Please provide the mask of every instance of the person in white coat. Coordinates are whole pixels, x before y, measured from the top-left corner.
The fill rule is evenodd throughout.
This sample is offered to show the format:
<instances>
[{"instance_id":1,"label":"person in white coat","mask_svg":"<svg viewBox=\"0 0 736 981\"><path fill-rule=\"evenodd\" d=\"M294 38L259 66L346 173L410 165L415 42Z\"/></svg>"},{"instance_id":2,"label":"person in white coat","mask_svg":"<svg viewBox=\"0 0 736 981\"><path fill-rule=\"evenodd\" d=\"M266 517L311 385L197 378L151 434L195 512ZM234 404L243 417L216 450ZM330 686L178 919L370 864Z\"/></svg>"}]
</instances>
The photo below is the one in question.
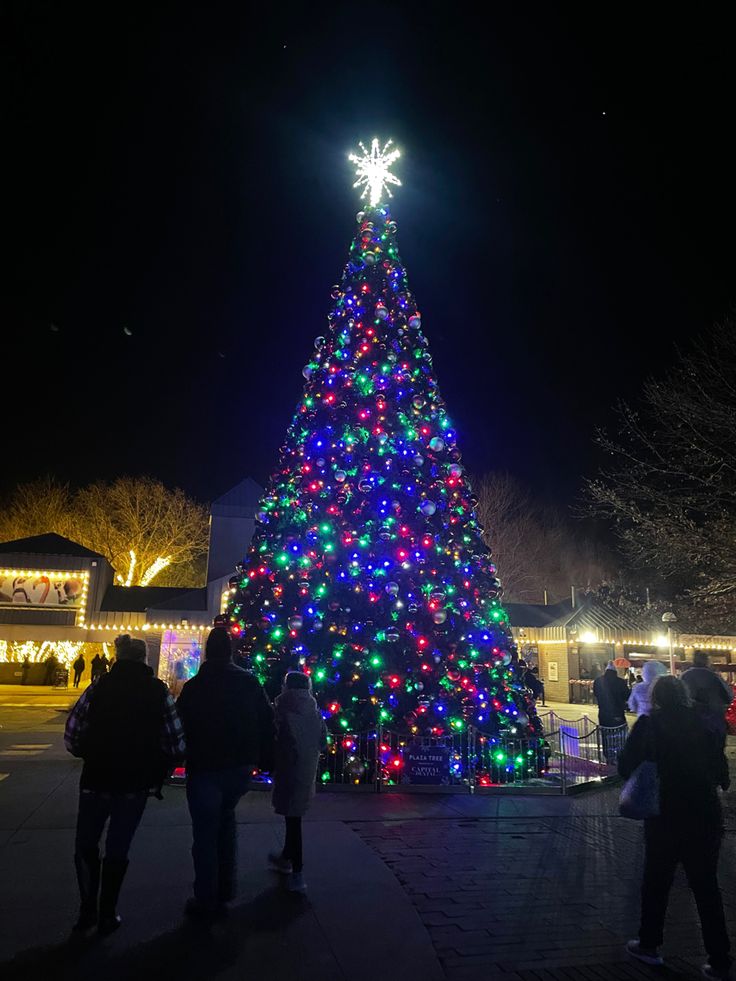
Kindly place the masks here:
<instances>
[{"instance_id":1,"label":"person in white coat","mask_svg":"<svg viewBox=\"0 0 736 981\"><path fill-rule=\"evenodd\" d=\"M657 679L667 673L667 667L660 661L647 661L644 665L642 671L643 681L634 685L628 700L628 709L639 717L643 715L651 716L652 708L651 691Z\"/></svg>"},{"instance_id":2,"label":"person in white coat","mask_svg":"<svg viewBox=\"0 0 736 981\"><path fill-rule=\"evenodd\" d=\"M301 821L308 809L315 792L316 777L320 754L326 743L326 727L312 693L310 676L297 671L286 673L281 694L275 700L276 739L273 802L274 810L285 818L285 844L281 853L268 855L272 869L288 876L286 883L288 891L303 893L307 891L303 875L302 834Z\"/></svg>"}]
</instances>

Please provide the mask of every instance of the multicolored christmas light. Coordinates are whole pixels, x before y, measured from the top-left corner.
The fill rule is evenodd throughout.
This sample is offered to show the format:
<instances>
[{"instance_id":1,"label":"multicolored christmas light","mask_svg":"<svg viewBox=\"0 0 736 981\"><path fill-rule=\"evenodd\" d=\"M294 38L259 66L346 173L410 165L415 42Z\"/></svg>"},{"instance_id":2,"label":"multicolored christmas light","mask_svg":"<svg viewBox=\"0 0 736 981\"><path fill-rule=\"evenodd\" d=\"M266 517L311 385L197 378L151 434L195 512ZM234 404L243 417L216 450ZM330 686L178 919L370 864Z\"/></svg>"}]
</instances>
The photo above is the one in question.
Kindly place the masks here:
<instances>
[{"instance_id":1,"label":"multicolored christmas light","mask_svg":"<svg viewBox=\"0 0 736 981\"><path fill-rule=\"evenodd\" d=\"M412 734L443 736L473 725L492 735L535 736L540 726L515 673L516 654L501 601L501 587L474 510L476 502L463 467L455 433L439 391L422 322L399 255L396 224L385 205L378 203L357 215L357 229L340 284L333 288L327 331L315 339L313 355L304 369L304 392L280 452L280 461L256 514L258 526L246 558L231 581L234 595L225 618L254 670L273 691L287 669L300 668L311 675L316 696L333 732L347 737L380 723ZM399 154L374 142L368 161L355 158L371 200L378 202L387 183L399 183L387 169Z\"/></svg>"}]
</instances>

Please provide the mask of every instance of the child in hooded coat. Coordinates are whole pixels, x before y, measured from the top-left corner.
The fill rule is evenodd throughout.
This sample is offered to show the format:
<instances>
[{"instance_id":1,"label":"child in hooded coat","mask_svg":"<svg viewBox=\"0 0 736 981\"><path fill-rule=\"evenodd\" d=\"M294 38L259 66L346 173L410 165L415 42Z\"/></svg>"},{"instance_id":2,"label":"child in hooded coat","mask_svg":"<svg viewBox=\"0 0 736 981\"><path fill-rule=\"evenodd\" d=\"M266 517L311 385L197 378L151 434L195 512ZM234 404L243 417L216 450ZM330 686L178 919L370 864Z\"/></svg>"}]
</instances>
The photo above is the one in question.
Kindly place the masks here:
<instances>
[{"instance_id":1,"label":"child in hooded coat","mask_svg":"<svg viewBox=\"0 0 736 981\"><path fill-rule=\"evenodd\" d=\"M282 853L269 855L270 864L274 870L288 875L287 888L293 892L306 892L306 885L303 876L301 819L306 814L315 792L316 777L320 754L326 744L326 727L311 690L311 678L301 672L293 671L285 676L282 692L275 700L276 739L273 802L274 810L285 817L285 844Z\"/></svg>"}]
</instances>

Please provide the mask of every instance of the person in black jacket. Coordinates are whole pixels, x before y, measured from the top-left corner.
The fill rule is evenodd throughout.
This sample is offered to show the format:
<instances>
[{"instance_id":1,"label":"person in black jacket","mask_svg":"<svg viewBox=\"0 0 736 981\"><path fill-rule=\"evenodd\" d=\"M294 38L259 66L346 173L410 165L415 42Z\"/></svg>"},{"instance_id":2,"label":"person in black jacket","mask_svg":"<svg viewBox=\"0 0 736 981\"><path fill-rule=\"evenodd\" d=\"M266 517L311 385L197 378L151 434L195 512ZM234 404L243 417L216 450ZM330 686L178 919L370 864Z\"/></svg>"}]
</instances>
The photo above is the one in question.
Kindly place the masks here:
<instances>
[{"instance_id":1,"label":"person in black jacket","mask_svg":"<svg viewBox=\"0 0 736 981\"><path fill-rule=\"evenodd\" d=\"M159 796L168 768L184 755L183 733L173 700L165 686L145 663L146 644L123 634L115 640L117 659L109 674L102 675L88 687L72 709L65 726L65 744L70 753L83 759L75 848L75 864L81 897L81 910L75 929L84 932L97 923L100 933L110 933L121 924L116 905L128 865L128 852L150 794ZM109 818L104 860L100 863L99 840Z\"/></svg>"},{"instance_id":2,"label":"person in black jacket","mask_svg":"<svg viewBox=\"0 0 736 981\"><path fill-rule=\"evenodd\" d=\"M59 663L55 655L51 654L46 660L45 665L45 670L44 685L50 685L54 684Z\"/></svg>"},{"instance_id":3,"label":"person in black jacket","mask_svg":"<svg viewBox=\"0 0 736 981\"><path fill-rule=\"evenodd\" d=\"M658 949L662 943L668 897L677 865L681 862L697 904L708 962L703 968L704 976L715 979L727 979L730 968L730 948L717 876L717 865L724 824L717 787L727 788L729 784L728 766L718 735L708 728L692 705L682 681L666 675L656 681L652 690L653 714L638 718L619 757L619 774L627 780L644 760L655 760L659 779L659 816L645 820L645 865L642 885L639 939L630 941L626 947L630 955L651 965L662 964Z\"/></svg>"},{"instance_id":4,"label":"person in black jacket","mask_svg":"<svg viewBox=\"0 0 736 981\"><path fill-rule=\"evenodd\" d=\"M177 702L187 741L187 797L193 828L194 897L186 903L187 915L210 919L222 912L224 904L235 898L237 869L237 833L234 810L241 797L246 793L253 770L266 767L273 743L273 711L262 687L254 676L233 663L230 636L226 628L215 626L206 641L205 660L196 676L185 684Z\"/></svg>"},{"instance_id":5,"label":"person in black jacket","mask_svg":"<svg viewBox=\"0 0 736 981\"><path fill-rule=\"evenodd\" d=\"M607 763L612 764L616 762L618 742L618 734L610 731L626 724L625 711L629 696L629 689L625 681L619 677L613 662L609 662L603 674L594 681L593 690L599 710L599 724L602 729L603 750Z\"/></svg>"},{"instance_id":6,"label":"person in black jacket","mask_svg":"<svg viewBox=\"0 0 736 981\"><path fill-rule=\"evenodd\" d=\"M80 653L72 665L74 676L73 687L78 689L81 678L85 670L86 664L83 654Z\"/></svg>"},{"instance_id":7,"label":"person in black jacket","mask_svg":"<svg viewBox=\"0 0 736 981\"><path fill-rule=\"evenodd\" d=\"M525 660L520 659L518 665L522 681L526 688L530 690L535 700L542 696L544 687L543 684L537 676L532 668L528 666Z\"/></svg>"},{"instance_id":8,"label":"person in black jacket","mask_svg":"<svg viewBox=\"0 0 736 981\"><path fill-rule=\"evenodd\" d=\"M694 705L708 727L716 731L725 745L726 730L725 714L734 697L733 692L728 684L718 676L710 666L709 656L704 652L696 651L693 660L693 666L683 673L682 680Z\"/></svg>"}]
</instances>

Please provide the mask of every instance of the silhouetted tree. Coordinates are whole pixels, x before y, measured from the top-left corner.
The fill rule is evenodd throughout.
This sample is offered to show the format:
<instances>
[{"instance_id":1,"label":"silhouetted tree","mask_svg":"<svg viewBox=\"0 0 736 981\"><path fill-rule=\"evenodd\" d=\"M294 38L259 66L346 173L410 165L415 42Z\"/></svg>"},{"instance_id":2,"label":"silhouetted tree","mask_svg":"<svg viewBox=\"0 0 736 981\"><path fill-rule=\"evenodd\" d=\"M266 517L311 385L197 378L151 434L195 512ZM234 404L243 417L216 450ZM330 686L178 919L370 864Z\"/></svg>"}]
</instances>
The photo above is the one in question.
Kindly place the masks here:
<instances>
[{"instance_id":1,"label":"silhouetted tree","mask_svg":"<svg viewBox=\"0 0 736 981\"><path fill-rule=\"evenodd\" d=\"M593 589L611 574L611 568L599 546L574 527L566 515L552 507L538 504L527 489L517 479L506 473L489 472L473 482L478 500L477 513L504 587L504 597L507 601L542 602L545 589L551 602L570 596L571 584Z\"/></svg>"},{"instance_id":2,"label":"silhouetted tree","mask_svg":"<svg viewBox=\"0 0 736 981\"><path fill-rule=\"evenodd\" d=\"M591 512L611 520L625 553L637 568L650 569L712 616L729 617L736 609L736 335L732 321L714 328L660 380L650 380L644 388L642 407L638 412L623 402L619 407L620 427L615 437L601 432L598 440L612 460L586 488Z\"/></svg>"}]
</instances>

